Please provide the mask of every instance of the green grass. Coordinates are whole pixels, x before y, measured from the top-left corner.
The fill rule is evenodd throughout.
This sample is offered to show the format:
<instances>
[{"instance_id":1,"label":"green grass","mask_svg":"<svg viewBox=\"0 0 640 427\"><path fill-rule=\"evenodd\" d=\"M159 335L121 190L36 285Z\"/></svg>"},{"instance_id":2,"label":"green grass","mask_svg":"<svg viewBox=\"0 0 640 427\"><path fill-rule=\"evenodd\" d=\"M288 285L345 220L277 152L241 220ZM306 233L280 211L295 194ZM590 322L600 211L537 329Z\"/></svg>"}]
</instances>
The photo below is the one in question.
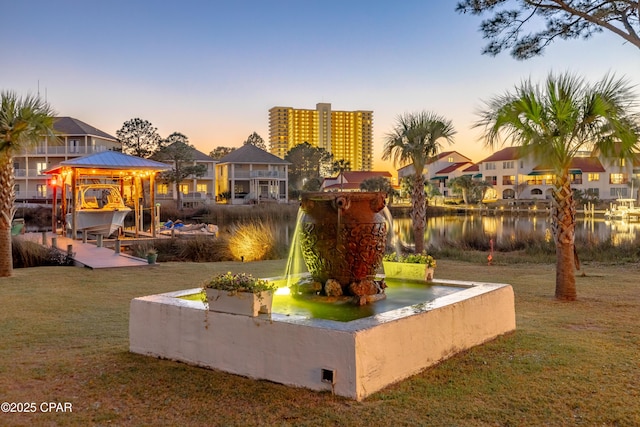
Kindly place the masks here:
<instances>
[{"instance_id":1,"label":"green grass","mask_svg":"<svg viewBox=\"0 0 640 427\"><path fill-rule=\"evenodd\" d=\"M568 303L553 300L555 272L552 264L500 264L489 266L481 260L468 262L439 259L435 277L442 278L512 283L516 298L517 331L462 353L411 378L391 386L359 403L325 393L320 393L128 353L128 313L130 300L138 296L198 287L205 278L227 271L246 272L263 278L283 274L285 260L244 263L163 263L156 266L101 270L92 270L70 267L44 267L14 270L15 277L0 279L0 301L4 302L0 315L0 402L72 402L73 413L0 413L0 425L210 425L237 426L258 425L307 426L513 426L536 425L631 426L640 424L640 264L585 265L577 278L579 301Z\"/></svg>"}]
</instances>

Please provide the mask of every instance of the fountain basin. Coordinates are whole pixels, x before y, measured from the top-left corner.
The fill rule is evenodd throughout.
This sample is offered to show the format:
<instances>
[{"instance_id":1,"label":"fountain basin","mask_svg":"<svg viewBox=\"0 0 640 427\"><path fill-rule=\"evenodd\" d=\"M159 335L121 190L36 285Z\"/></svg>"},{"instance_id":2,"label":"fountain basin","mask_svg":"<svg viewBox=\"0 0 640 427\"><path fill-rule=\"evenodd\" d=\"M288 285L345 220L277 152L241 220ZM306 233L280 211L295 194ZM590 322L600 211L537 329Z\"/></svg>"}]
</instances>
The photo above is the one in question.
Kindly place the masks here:
<instances>
[{"instance_id":1,"label":"fountain basin","mask_svg":"<svg viewBox=\"0 0 640 427\"><path fill-rule=\"evenodd\" d=\"M510 285L504 284L438 280L437 284L465 288L430 301L422 301L367 317L345 322L275 312L252 317L207 311L202 302L179 298L199 292L199 288L136 298L130 304L130 352L169 359L249 377L320 391L324 390L359 401L389 385L415 374L457 353L515 330L514 294Z\"/></svg>"}]
</instances>

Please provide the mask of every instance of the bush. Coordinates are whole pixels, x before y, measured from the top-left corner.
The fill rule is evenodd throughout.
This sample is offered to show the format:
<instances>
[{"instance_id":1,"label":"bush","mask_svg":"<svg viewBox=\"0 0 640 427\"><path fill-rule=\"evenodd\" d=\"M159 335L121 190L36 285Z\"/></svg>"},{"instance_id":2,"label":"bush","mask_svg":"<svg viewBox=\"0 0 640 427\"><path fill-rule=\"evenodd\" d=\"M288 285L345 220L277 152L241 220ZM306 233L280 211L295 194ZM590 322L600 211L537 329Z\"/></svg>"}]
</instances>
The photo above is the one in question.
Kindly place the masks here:
<instances>
[{"instance_id":1,"label":"bush","mask_svg":"<svg viewBox=\"0 0 640 427\"><path fill-rule=\"evenodd\" d=\"M42 246L38 243L18 238L12 238L12 255L14 268L25 268L43 266L68 266L73 265L73 261L64 253L54 248Z\"/></svg>"}]
</instances>

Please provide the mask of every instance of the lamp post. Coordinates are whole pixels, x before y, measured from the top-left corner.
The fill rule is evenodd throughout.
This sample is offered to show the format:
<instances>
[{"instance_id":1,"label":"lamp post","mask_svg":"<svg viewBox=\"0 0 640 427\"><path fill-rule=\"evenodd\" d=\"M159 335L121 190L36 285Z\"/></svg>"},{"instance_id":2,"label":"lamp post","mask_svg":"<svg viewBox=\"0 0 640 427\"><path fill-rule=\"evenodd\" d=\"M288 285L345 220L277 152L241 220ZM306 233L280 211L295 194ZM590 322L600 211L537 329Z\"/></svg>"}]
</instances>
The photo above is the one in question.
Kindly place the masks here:
<instances>
[{"instance_id":1,"label":"lamp post","mask_svg":"<svg viewBox=\"0 0 640 427\"><path fill-rule=\"evenodd\" d=\"M57 177L55 176L49 180L49 183L52 187L53 192L52 209L52 232L55 236L57 233Z\"/></svg>"}]
</instances>

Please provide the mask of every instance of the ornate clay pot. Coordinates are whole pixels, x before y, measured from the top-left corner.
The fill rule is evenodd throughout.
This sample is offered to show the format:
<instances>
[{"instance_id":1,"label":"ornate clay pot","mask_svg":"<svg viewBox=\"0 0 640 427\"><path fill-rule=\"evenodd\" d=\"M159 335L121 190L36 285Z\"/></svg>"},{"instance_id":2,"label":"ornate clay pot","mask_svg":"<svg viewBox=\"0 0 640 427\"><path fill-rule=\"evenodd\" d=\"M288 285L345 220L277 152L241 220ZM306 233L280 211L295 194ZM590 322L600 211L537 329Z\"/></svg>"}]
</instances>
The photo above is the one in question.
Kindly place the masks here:
<instances>
[{"instance_id":1,"label":"ornate clay pot","mask_svg":"<svg viewBox=\"0 0 640 427\"><path fill-rule=\"evenodd\" d=\"M386 243L388 225L385 217L381 212L385 205L385 194L380 192L326 193L327 192L302 194L301 210L304 214L301 220L300 242L303 258L308 270L314 279L324 284L329 279L336 279L346 291L351 283L366 279L372 280L380 266Z\"/></svg>"}]
</instances>

